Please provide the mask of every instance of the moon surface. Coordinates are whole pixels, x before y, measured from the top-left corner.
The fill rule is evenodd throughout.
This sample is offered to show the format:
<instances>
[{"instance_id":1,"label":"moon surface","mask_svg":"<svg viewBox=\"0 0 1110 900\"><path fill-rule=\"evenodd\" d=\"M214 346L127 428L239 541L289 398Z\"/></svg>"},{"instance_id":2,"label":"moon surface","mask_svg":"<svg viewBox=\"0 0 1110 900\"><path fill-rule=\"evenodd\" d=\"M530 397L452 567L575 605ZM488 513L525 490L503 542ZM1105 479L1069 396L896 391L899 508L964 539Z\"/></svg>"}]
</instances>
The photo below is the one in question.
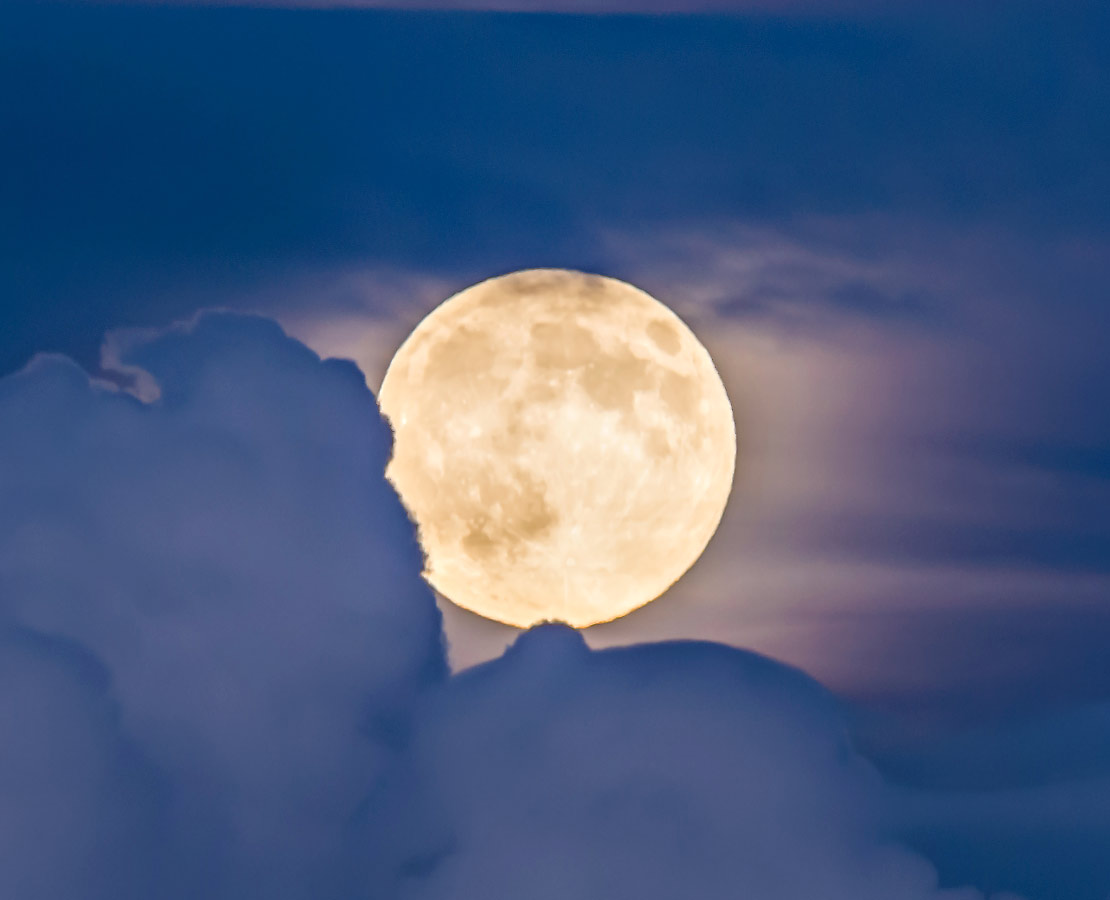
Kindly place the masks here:
<instances>
[{"instance_id":1,"label":"moon surface","mask_svg":"<svg viewBox=\"0 0 1110 900\"><path fill-rule=\"evenodd\" d=\"M731 488L736 456L736 435L730 401L706 349L675 314L643 291L613 278L555 269L533 269L490 279L451 297L427 316L399 348L384 377L378 400L396 435L387 474L417 525L426 557L426 577L436 590L457 605L494 620L523 628L548 619L584 627L618 618L658 597L698 559L719 524Z\"/></svg>"}]
</instances>

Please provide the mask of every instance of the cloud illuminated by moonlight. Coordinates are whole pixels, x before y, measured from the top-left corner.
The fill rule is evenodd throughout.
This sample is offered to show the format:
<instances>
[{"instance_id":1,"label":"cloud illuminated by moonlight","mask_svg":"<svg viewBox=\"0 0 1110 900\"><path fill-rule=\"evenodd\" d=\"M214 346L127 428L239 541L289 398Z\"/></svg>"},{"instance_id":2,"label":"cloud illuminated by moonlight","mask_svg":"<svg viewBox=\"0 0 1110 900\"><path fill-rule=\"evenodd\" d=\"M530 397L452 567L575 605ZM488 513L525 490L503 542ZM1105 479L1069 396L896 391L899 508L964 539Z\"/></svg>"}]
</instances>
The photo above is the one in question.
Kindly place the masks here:
<instances>
[{"instance_id":1,"label":"cloud illuminated by moonlight","mask_svg":"<svg viewBox=\"0 0 1110 900\"><path fill-rule=\"evenodd\" d=\"M208 314L190 325L118 340L109 362L142 371L146 400L96 383L64 358L42 358L0 383L0 859L0 896L44 900L187 900L325 900L508 897L524 900L756 896L766 900L973 900L978 890L941 888L931 860L897 842L889 809L900 797L852 747L835 699L806 675L753 654L708 643L656 644L593 653L565 626L544 626L524 634L502 659L447 678L440 625L411 525L383 476L390 438L359 372L348 363L322 360L266 319Z\"/></svg>"}]
</instances>

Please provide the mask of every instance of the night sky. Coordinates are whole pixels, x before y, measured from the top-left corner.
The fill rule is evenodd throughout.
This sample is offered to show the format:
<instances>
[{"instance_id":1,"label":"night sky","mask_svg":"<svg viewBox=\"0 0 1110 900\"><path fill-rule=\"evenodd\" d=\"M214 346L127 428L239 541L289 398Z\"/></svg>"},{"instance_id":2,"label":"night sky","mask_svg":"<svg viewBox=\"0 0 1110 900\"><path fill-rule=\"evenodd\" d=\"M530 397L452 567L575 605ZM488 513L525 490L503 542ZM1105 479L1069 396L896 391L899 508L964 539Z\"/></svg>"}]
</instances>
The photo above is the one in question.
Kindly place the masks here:
<instances>
[{"instance_id":1,"label":"night sky","mask_svg":"<svg viewBox=\"0 0 1110 900\"><path fill-rule=\"evenodd\" d=\"M470 900L749 898L764 900L1108 900L1110 884L1110 14L1104 3L708 2L690 16L682 3L566 2L561 10L347 9L0 2L0 896L6 900ZM394 349L447 296L486 277L539 265L604 273L636 284L676 309L712 353L735 408L739 446L735 488L719 532L696 567L655 604L581 634L555 624L521 633L437 601L424 582L416 534L383 474L391 437L372 400Z\"/></svg>"}]
</instances>

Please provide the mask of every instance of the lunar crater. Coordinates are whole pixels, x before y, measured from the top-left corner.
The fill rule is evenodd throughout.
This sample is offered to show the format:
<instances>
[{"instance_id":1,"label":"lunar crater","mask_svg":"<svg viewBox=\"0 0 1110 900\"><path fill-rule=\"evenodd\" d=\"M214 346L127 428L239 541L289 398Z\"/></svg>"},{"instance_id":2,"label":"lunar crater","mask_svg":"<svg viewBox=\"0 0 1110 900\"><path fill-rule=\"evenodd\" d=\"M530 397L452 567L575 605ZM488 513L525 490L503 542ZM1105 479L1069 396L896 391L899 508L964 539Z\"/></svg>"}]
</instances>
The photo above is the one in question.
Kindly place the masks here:
<instances>
[{"instance_id":1,"label":"lunar crater","mask_svg":"<svg viewBox=\"0 0 1110 900\"><path fill-rule=\"evenodd\" d=\"M521 627L555 619L580 627L616 618L657 597L695 561L714 532L728 496L735 462L735 434L729 400L706 351L680 319L648 295L617 280L560 270L535 270L492 279L461 292L433 311L398 350L379 393L382 410L395 425L395 449L387 473L418 526L428 561L427 579L449 600L482 615Z\"/></svg>"}]
</instances>

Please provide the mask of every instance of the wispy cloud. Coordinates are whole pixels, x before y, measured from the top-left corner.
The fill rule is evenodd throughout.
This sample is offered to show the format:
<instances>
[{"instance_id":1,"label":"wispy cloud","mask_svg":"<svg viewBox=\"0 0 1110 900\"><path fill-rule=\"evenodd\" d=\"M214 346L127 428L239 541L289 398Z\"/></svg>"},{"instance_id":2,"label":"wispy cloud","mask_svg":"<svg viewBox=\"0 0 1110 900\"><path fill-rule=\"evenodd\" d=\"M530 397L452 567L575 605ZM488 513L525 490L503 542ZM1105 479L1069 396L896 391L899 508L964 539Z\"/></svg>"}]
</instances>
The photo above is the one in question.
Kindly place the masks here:
<instances>
[{"instance_id":1,"label":"wispy cloud","mask_svg":"<svg viewBox=\"0 0 1110 900\"><path fill-rule=\"evenodd\" d=\"M1035 705L1060 694L1027 689L1038 678L1074 692L1082 679L1066 672L1089 672L1110 624L1097 610L1110 587L1107 458L1110 422L1085 400L1110 380L1098 338L1105 314L1100 298L1106 256L1087 241L1037 241L1016 231L943 229L903 219L845 218L772 228L744 223L717 223L705 229L598 235L603 270L639 284L676 307L708 344L733 399L739 427L740 457L735 493L720 530L701 562L660 601L629 618L591 631L591 641L603 645L670 636L722 638L791 660L848 691L900 703L932 716L926 696L943 682L961 686L966 703L950 715L960 719L1003 695ZM431 281L408 275L417 313L306 319L299 331L321 351L353 354L374 385L413 321L473 276ZM513 632L447 610L455 664L466 665L500 652ZM975 640L1007 619L1031 622L1055 609L1056 636L1033 647L1037 628L1001 628L997 674L979 680ZM1103 636L1089 643L1068 641L1084 631Z\"/></svg>"}]
</instances>

